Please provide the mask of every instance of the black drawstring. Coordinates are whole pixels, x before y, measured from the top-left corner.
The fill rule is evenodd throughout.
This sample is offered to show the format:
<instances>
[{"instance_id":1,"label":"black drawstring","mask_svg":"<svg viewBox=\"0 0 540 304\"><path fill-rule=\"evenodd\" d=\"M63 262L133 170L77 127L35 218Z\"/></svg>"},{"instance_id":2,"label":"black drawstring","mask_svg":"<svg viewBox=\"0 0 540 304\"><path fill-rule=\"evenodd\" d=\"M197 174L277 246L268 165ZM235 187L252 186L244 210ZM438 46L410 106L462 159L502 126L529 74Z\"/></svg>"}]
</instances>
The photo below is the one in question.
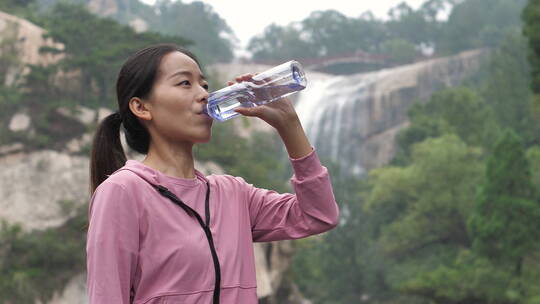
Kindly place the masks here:
<instances>
[{"instance_id":1,"label":"black drawstring","mask_svg":"<svg viewBox=\"0 0 540 304\"><path fill-rule=\"evenodd\" d=\"M208 241L211 252L214 265L215 273L215 283L213 297L213 304L219 304L220 296L220 285L221 275L219 262L217 254L215 248L210 228L210 211L209 206L210 186L207 181L207 189L205 201L205 214L206 222L204 222L199 214L194 210L179 199L176 195L169 191L166 187L159 185L153 185L158 190L160 194L170 199L174 203L182 208L189 215L195 217L204 231Z\"/></svg>"}]
</instances>

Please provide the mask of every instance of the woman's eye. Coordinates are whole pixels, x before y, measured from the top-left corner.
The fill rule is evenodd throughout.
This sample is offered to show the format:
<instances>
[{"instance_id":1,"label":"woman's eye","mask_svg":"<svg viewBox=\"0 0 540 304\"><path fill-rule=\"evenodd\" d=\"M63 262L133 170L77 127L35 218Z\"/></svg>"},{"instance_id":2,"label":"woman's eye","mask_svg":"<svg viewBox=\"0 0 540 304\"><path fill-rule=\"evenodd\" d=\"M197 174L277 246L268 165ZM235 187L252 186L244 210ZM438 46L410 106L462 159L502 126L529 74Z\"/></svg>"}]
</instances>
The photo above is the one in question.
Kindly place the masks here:
<instances>
[{"instance_id":1,"label":"woman's eye","mask_svg":"<svg viewBox=\"0 0 540 304\"><path fill-rule=\"evenodd\" d=\"M209 85L208 84L204 84L203 87L207 92L209 89Z\"/></svg>"},{"instance_id":2,"label":"woman's eye","mask_svg":"<svg viewBox=\"0 0 540 304\"><path fill-rule=\"evenodd\" d=\"M189 86L191 84L189 80L185 80L180 82L176 85L187 85Z\"/></svg>"}]
</instances>

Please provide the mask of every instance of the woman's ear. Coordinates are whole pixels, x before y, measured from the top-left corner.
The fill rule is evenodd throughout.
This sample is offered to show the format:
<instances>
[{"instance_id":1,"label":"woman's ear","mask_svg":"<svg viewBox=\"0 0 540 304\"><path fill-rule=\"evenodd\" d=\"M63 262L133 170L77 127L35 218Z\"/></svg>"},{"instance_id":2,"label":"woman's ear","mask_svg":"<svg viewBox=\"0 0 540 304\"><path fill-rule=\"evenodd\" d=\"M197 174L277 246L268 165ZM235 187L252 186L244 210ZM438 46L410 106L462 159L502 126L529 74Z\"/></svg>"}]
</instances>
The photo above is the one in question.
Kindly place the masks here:
<instances>
[{"instance_id":1,"label":"woman's ear","mask_svg":"<svg viewBox=\"0 0 540 304\"><path fill-rule=\"evenodd\" d=\"M129 107L133 114L138 118L147 121L151 121L152 117L150 110L151 106L150 104L143 101L138 97L134 97L130 99L129 103Z\"/></svg>"}]
</instances>

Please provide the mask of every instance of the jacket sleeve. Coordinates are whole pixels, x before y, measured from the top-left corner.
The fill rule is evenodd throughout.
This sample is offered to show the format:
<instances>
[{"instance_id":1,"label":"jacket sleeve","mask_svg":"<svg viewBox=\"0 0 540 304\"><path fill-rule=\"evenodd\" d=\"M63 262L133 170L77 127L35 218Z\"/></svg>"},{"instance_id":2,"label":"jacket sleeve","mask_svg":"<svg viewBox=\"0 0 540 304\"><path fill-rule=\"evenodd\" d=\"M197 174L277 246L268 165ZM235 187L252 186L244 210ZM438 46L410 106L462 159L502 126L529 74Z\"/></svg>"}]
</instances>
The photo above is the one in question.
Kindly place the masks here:
<instances>
[{"instance_id":1,"label":"jacket sleeve","mask_svg":"<svg viewBox=\"0 0 540 304\"><path fill-rule=\"evenodd\" d=\"M257 188L249 184L248 196L249 209L253 240L259 242L293 239L301 238L327 231L335 227L338 223L339 211L333 192L328 171L320 162L314 150L309 155L300 159L291 159L294 174L291 181L295 194L288 193L282 194L269 190Z\"/></svg>"},{"instance_id":2,"label":"jacket sleeve","mask_svg":"<svg viewBox=\"0 0 540 304\"><path fill-rule=\"evenodd\" d=\"M111 303L126 304L130 303L130 293L137 264L139 241L138 211L135 202L129 193L120 185L108 182L104 182L96 191L90 203L89 212L89 228L87 238L87 287L89 304L96 304Z\"/></svg>"}]
</instances>

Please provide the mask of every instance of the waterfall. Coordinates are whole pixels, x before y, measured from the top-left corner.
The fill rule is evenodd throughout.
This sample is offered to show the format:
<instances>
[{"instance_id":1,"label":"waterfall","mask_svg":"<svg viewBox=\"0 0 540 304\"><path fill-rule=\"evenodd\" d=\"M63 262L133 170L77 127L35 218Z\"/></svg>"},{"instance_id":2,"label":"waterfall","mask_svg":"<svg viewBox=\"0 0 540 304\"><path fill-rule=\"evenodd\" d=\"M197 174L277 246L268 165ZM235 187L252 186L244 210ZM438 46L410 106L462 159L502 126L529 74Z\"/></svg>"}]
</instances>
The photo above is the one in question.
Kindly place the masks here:
<instances>
[{"instance_id":1,"label":"waterfall","mask_svg":"<svg viewBox=\"0 0 540 304\"><path fill-rule=\"evenodd\" d=\"M370 85L378 79L382 73L371 73L346 76L333 76L315 80L309 83L305 91L300 94L296 107L301 121L311 142L317 149L320 155L336 163L347 160L354 174L362 175L366 171L357 161L346 158L351 151L350 146L351 142L362 133L360 129L362 124L361 117L356 117L354 109L364 112L367 108L370 95L368 90ZM354 131L360 131L356 135Z\"/></svg>"},{"instance_id":2,"label":"waterfall","mask_svg":"<svg viewBox=\"0 0 540 304\"><path fill-rule=\"evenodd\" d=\"M312 145L316 148L321 159L332 161L339 165L343 173L361 176L371 169L389 163L395 152L395 135L408 124L407 113L409 106L418 101L426 101L436 91L446 87L456 86L478 69L485 50L473 50L450 57L433 59L412 64L368 73L340 76L328 75L307 71L308 87L299 94L295 107Z\"/></svg>"}]
</instances>

